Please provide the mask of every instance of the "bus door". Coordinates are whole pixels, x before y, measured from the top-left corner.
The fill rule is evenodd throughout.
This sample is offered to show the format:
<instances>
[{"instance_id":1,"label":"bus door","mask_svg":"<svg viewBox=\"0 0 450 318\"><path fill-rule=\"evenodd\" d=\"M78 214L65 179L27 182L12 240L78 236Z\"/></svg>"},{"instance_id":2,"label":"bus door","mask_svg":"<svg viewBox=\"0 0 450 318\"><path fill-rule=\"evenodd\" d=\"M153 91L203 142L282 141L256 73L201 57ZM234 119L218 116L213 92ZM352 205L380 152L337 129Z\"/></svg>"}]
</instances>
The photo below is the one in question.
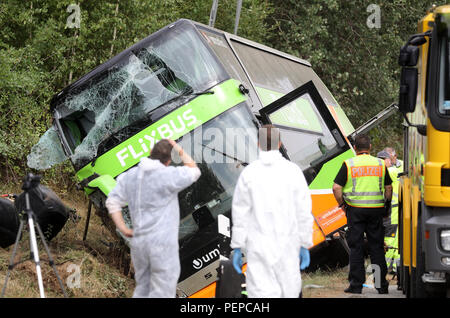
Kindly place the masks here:
<instances>
[{"instance_id":1,"label":"bus door","mask_svg":"<svg viewBox=\"0 0 450 318\"><path fill-rule=\"evenodd\" d=\"M349 144L312 81L310 81L263 108L260 111L263 124L272 124L280 129L281 139L283 145L281 150L285 157L298 165L302 170L311 190L313 205L313 213L315 220L313 236L314 247L326 240L326 236L337 231L346 225L345 213L339 208L334 198L332 191L333 180L344 160L353 155Z\"/></svg>"}]
</instances>

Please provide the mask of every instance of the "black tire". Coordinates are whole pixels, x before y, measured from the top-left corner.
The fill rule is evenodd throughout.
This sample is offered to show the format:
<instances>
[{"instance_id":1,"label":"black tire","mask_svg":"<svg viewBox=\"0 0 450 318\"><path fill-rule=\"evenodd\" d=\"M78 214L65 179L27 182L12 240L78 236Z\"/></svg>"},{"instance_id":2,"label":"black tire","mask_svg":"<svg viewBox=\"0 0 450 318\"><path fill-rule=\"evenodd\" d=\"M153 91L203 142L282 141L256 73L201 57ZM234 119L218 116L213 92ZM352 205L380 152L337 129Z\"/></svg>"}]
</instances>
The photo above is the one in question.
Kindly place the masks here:
<instances>
[{"instance_id":1,"label":"black tire","mask_svg":"<svg viewBox=\"0 0 450 318\"><path fill-rule=\"evenodd\" d=\"M349 262L349 256L343 244L340 240L332 240L321 245L311 250L311 259L310 266L304 271L308 272L312 272L319 269L327 270L330 269L341 268L347 266Z\"/></svg>"},{"instance_id":2,"label":"black tire","mask_svg":"<svg viewBox=\"0 0 450 318\"><path fill-rule=\"evenodd\" d=\"M446 298L450 298L450 283L449 279L447 279L446 294Z\"/></svg>"},{"instance_id":3,"label":"black tire","mask_svg":"<svg viewBox=\"0 0 450 318\"><path fill-rule=\"evenodd\" d=\"M403 213L403 205L401 200L399 200L398 215L398 249L400 256L400 263L397 269L398 273L398 288L402 290L403 294L407 293L406 292L405 285L404 286L405 278L405 269L403 261L403 252L402 254L403 248L403 217L402 219Z\"/></svg>"},{"instance_id":4,"label":"black tire","mask_svg":"<svg viewBox=\"0 0 450 318\"><path fill-rule=\"evenodd\" d=\"M425 272L425 253L423 252L422 241L422 226L420 202L419 205L418 221L417 236L417 248L416 255L417 257L416 262L415 285L416 289L415 298L428 298L430 295L427 293L425 284L422 280L422 276Z\"/></svg>"},{"instance_id":5,"label":"black tire","mask_svg":"<svg viewBox=\"0 0 450 318\"><path fill-rule=\"evenodd\" d=\"M413 221L411 218L410 231L411 235L410 242L410 266L411 270L410 283L410 298L416 298L416 294L417 290L416 286L417 280L417 271L415 267L413 267L413 243L414 245L412 233L413 235Z\"/></svg>"},{"instance_id":6,"label":"black tire","mask_svg":"<svg viewBox=\"0 0 450 318\"><path fill-rule=\"evenodd\" d=\"M404 281L405 294L407 298L411 298L411 276L409 271L410 269L410 267L405 267L405 273L404 277L405 283Z\"/></svg>"}]
</instances>

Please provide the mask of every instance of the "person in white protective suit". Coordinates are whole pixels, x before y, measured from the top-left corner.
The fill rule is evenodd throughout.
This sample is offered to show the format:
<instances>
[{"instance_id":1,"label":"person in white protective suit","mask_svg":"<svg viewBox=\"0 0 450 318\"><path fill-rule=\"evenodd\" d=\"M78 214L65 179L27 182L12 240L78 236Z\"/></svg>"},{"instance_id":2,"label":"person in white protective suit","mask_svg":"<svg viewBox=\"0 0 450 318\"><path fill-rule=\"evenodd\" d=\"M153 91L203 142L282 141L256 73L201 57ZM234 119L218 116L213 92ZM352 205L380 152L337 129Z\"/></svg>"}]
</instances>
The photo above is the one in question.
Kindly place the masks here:
<instances>
[{"instance_id":1,"label":"person in white protective suit","mask_svg":"<svg viewBox=\"0 0 450 318\"><path fill-rule=\"evenodd\" d=\"M200 170L190 156L183 152L182 148L172 140L161 140L153 148L149 158L142 158L137 166L120 175L117 179L117 185L110 193L106 201L106 206L116 226L125 236L132 237L130 244L131 256L135 271L136 286L133 296L138 298L155 297L172 298L176 296L176 287L180 272L178 237L180 215L178 197L178 193L192 184L200 177ZM121 210L128 203L133 229L129 229L124 222ZM179 167L170 166L172 149L178 153L184 165Z\"/></svg>"},{"instance_id":2,"label":"person in white protective suit","mask_svg":"<svg viewBox=\"0 0 450 318\"><path fill-rule=\"evenodd\" d=\"M303 173L298 166L284 158L279 150L281 143L278 129L270 125L266 125L259 129L259 157L244 169L239 178L234 193L232 205L232 228L231 245L233 249L233 265L237 272L241 273L242 259L242 251L246 254L247 261L246 286L249 298L298 298L301 294L301 277L300 270L309 266L309 253L308 248L312 246L312 237L313 223L311 195Z\"/></svg>"}]
</instances>

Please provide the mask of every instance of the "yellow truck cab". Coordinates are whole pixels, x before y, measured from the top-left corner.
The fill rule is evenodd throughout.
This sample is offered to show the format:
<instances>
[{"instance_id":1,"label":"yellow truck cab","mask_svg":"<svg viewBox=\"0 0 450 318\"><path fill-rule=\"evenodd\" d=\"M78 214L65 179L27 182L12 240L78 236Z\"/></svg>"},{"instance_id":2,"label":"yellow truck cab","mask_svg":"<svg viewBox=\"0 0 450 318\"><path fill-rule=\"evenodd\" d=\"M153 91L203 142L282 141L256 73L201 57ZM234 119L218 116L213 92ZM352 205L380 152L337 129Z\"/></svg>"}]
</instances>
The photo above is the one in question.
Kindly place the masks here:
<instances>
[{"instance_id":1,"label":"yellow truck cab","mask_svg":"<svg viewBox=\"0 0 450 318\"><path fill-rule=\"evenodd\" d=\"M411 36L406 44L400 49L399 63L402 68L400 88L399 109L405 117L404 131L404 165L405 171L399 181L399 252L401 256L399 276L399 286L408 297L422 297L442 295L450 296L450 123L450 4L438 7L434 7L418 22L418 34Z\"/></svg>"}]
</instances>

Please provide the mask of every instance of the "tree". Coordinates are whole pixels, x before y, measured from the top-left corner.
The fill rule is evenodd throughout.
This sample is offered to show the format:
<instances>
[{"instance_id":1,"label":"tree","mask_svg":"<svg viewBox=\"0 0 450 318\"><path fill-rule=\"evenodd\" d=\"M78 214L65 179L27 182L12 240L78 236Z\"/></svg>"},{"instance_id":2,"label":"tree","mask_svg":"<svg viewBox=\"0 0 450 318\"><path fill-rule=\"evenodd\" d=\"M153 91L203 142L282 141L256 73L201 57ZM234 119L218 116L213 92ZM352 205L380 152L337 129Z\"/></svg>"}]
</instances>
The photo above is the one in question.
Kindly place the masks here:
<instances>
[{"instance_id":1,"label":"tree","mask_svg":"<svg viewBox=\"0 0 450 318\"><path fill-rule=\"evenodd\" d=\"M313 68L330 90L342 107L356 128L385 107L398 100L400 69L397 63L400 48L411 34L416 33L417 23L431 6L434 1L403 0L379 1L375 4L371 1L349 0L305 0L300 2L293 0L271 1L278 8L268 19L268 24L274 26L276 30L268 37L267 42L270 46L310 61ZM401 116L395 116L386 124L371 133L378 147L384 147L388 136L396 149L401 150ZM374 21L377 7L381 16L378 21Z\"/></svg>"},{"instance_id":2,"label":"tree","mask_svg":"<svg viewBox=\"0 0 450 318\"><path fill-rule=\"evenodd\" d=\"M74 81L128 47L168 24L183 17L207 24L212 2L201 0L184 1L180 0L148 1L126 0L100 0L96 1L80 0L75 3L71 0L22 1L16 0L5 0L0 3L0 159L2 163L0 167L0 180L5 181L15 181L26 169L26 158L31 148L51 124L49 105L52 96ZM268 2L264 0L249 0L244 2L239 30L240 35L260 41L267 36L266 18L270 12ZM235 0L224 0L220 2L216 26L231 31L234 25ZM61 174L61 171L70 171L68 164L50 170L46 173L61 180L67 179L68 174ZM78 6L80 14L79 28L70 28L73 24L74 5Z\"/></svg>"}]
</instances>

